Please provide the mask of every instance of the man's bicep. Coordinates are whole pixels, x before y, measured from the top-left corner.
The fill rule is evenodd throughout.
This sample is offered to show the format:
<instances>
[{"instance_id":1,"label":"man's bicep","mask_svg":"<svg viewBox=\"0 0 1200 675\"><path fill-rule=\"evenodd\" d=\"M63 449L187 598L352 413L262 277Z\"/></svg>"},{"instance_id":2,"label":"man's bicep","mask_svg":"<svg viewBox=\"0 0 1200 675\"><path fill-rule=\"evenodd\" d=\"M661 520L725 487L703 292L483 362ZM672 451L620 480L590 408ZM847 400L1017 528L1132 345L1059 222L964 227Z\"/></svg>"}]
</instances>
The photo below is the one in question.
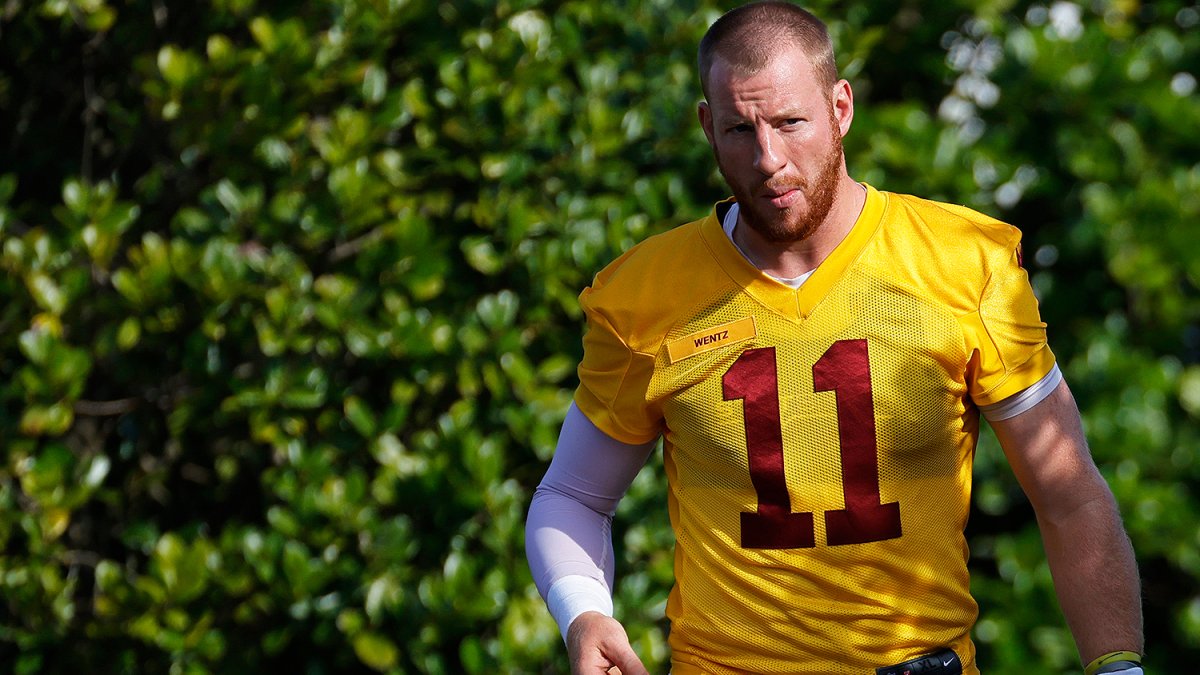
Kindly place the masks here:
<instances>
[{"instance_id":1,"label":"man's bicep","mask_svg":"<svg viewBox=\"0 0 1200 675\"><path fill-rule=\"evenodd\" d=\"M968 357L967 376L969 391L974 402L983 408L997 404L1034 385L1051 371L1056 360L1047 343L1046 326L1041 320L1037 301L1025 270L1020 265L1018 239L1012 239L1005 255L994 259L976 311L959 317Z\"/></svg>"},{"instance_id":2,"label":"man's bicep","mask_svg":"<svg viewBox=\"0 0 1200 675\"><path fill-rule=\"evenodd\" d=\"M1091 457L1082 428L1079 411L1065 381L1060 381L1051 393L1033 407L1009 419L989 421L1017 478L1039 515L1047 514L1059 509L1068 510L1083 502L1093 498L1107 489Z\"/></svg>"},{"instance_id":3,"label":"man's bicep","mask_svg":"<svg viewBox=\"0 0 1200 675\"><path fill-rule=\"evenodd\" d=\"M592 509L610 516L655 447L657 440L635 445L621 442L606 434L572 403L566 416L551 464L540 486L560 492L583 503Z\"/></svg>"}]
</instances>

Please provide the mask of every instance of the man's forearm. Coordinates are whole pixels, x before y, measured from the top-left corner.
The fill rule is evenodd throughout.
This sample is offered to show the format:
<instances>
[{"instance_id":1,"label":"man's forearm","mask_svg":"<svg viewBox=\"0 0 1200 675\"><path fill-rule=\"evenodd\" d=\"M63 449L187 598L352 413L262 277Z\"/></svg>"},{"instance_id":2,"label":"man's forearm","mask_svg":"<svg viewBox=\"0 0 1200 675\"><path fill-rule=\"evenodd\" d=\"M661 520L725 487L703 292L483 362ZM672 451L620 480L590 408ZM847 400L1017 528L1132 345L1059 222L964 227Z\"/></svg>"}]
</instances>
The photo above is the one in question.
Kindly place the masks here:
<instances>
[{"instance_id":1,"label":"man's forearm","mask_svg":"<svg viewBox=\"0 0 1200 675\"><path fill-rule=\"evenodd\" d=\"M1083 662L1087 663L1101 654L1121 650L1143 653L1143 643L1140 581L1132 547L1121 523L1119 512L1110 492L1105 488L1100 494L1070 512L1051 519L1038 516L1042 536L1060 605L1077 644Z\"/></svg>"},{"instance_id":2,"label":"man's forearm","mask_svg":"<svg viewBox=\"0 0 1200 675\"><path fill-rule=\"evenodd\" d=\"M654 442L637 445L627 445L607 436L572 404L568 411L552 463L532 499L526 524L526 553L534 581L565 637L572 620L587 610L608 616L612 614L611 592L614 570L611 518L620 500L655 446Z\"/></svg>"}]
</instances>

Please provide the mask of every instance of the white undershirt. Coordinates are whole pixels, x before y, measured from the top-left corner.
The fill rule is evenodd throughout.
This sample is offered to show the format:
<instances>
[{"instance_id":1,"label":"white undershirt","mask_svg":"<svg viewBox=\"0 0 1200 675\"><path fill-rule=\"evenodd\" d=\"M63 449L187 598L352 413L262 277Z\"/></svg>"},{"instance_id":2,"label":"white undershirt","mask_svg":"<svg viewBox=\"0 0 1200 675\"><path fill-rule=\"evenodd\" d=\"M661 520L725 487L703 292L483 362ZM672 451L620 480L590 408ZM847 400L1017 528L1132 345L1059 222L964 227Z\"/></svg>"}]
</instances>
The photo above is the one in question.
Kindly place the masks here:
<instances>
[{"instance_id":1,"label":"white undershirt","mask_svg":"<svg viewBox=\"0 0 1200 675\"><path fill-rule=\"evenodd\" d=\"M734 246L745 259L753 265L754 263L746 253L736 242L733 237L733 233L736 227L740 209L738 204L734 202L725 216L722 222L722 226L726 235ZM793 278L784 278L776 276L764 271L769 276L777 281L794 289L799 289L812 274L816 268Z\"/></svg>"}]
</instances>

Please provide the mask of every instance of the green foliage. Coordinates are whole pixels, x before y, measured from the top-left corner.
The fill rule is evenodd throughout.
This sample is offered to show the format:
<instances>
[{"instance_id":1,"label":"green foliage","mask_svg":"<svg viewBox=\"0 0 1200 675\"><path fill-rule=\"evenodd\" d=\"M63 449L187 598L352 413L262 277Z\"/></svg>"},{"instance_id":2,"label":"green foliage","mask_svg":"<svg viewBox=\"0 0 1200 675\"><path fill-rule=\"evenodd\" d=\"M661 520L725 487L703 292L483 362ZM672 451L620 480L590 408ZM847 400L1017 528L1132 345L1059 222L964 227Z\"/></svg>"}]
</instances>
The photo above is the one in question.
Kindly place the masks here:
<instances>
[{"instance_id":1,"label":"green foliage","mask_svg":"<svg viewBox=\"0 0 1200 675\"><path fill-rule=\"evenodd\" d=\"M388 1L141 3L124 0L15 0L0 15L0 84L0 269L0 544L0 654L15 672L257 672L288 667L306 672L564 672L564 649L525 568L522 527L528 501L548 461L573 388L581 327L576 295L603 264L645 236L699 216L724 192L695 119L694 48L702 32L731 3L429 2ZM1200 204L1199 8L1184 2L995 2L813 4L831 23L860 107L847 146L852 173L880 187L968 204L1019 225L1054 347L1080 401L1097 459L1121 503L1145 575L1148 640L1154 671L1183 671L1200 653L1197 421L1200 412L1200 258L1195 245ZM998 672L1075 672L1077 657L1057 610L1030 511L990 437L979 450L972 544L982 663ZM652 672L669 661L662 616L673 561L660 465L640 475L618 514L618 610Z\"/></svg>"}]
</instances>

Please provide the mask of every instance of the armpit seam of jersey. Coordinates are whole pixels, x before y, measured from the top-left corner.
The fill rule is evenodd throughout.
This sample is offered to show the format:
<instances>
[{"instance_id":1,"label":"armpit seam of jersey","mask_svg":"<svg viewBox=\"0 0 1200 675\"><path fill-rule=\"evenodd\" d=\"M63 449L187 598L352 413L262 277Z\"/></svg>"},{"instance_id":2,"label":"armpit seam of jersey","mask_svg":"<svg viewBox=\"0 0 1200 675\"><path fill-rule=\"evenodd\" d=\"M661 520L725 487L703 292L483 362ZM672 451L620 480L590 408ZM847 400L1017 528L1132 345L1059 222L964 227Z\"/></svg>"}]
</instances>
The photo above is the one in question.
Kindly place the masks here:
<instances>
[{"instance_id":1,"label":"armpit seam of jersey","mask_svg":"<svg viewBox=\"0 0 1200 675\"><path fill-rule=\"evenodd\" d=\"M982 311L983 299L987 294L991 286L994 276L994 271L997 267L997 262L1002 265L1004 260L996 261L989 260L989 267L987 276L982 285L980 293L975 302L976 306L975 311L963 315L976 314L978 317L978 323L983 329L989 341L996 347L995 352L1003 371L1003 376L991 387L980 393L985 397L1001 388L1012 376L1015 370L1009 366L1004 353L998 347L997 341L991 333L991 328L985 320ZM979 229L978 224L971 221ZM1006 251L1011 249L1004 247Z\"/></svg>"},{"instance_id":2,"label":"armpit seam of jersey","mask_svg":"<svg viewBox=\"0 0 1200 675\"><path fill-rule=\"evenodd\" d=\"M983 320L981 310L978 306L976 309L959 315L956 319L959 323L960 329L964 331L963 324L964 319L973 315L977 315L978 319L975 323L982 327L988 340L990 341L994 348L993 350L1003 366L1003 375L997 383L980 393L981 397L985 397L992 392L1003 386L1011 376L1013 371L1010 370L1004 360L1004 356L1000 351L987 325ZM963 337L964 351L966 346L965 334ZM967 356L967 363L971 362L969 353Z\"/></svg>"}]
</instances>

